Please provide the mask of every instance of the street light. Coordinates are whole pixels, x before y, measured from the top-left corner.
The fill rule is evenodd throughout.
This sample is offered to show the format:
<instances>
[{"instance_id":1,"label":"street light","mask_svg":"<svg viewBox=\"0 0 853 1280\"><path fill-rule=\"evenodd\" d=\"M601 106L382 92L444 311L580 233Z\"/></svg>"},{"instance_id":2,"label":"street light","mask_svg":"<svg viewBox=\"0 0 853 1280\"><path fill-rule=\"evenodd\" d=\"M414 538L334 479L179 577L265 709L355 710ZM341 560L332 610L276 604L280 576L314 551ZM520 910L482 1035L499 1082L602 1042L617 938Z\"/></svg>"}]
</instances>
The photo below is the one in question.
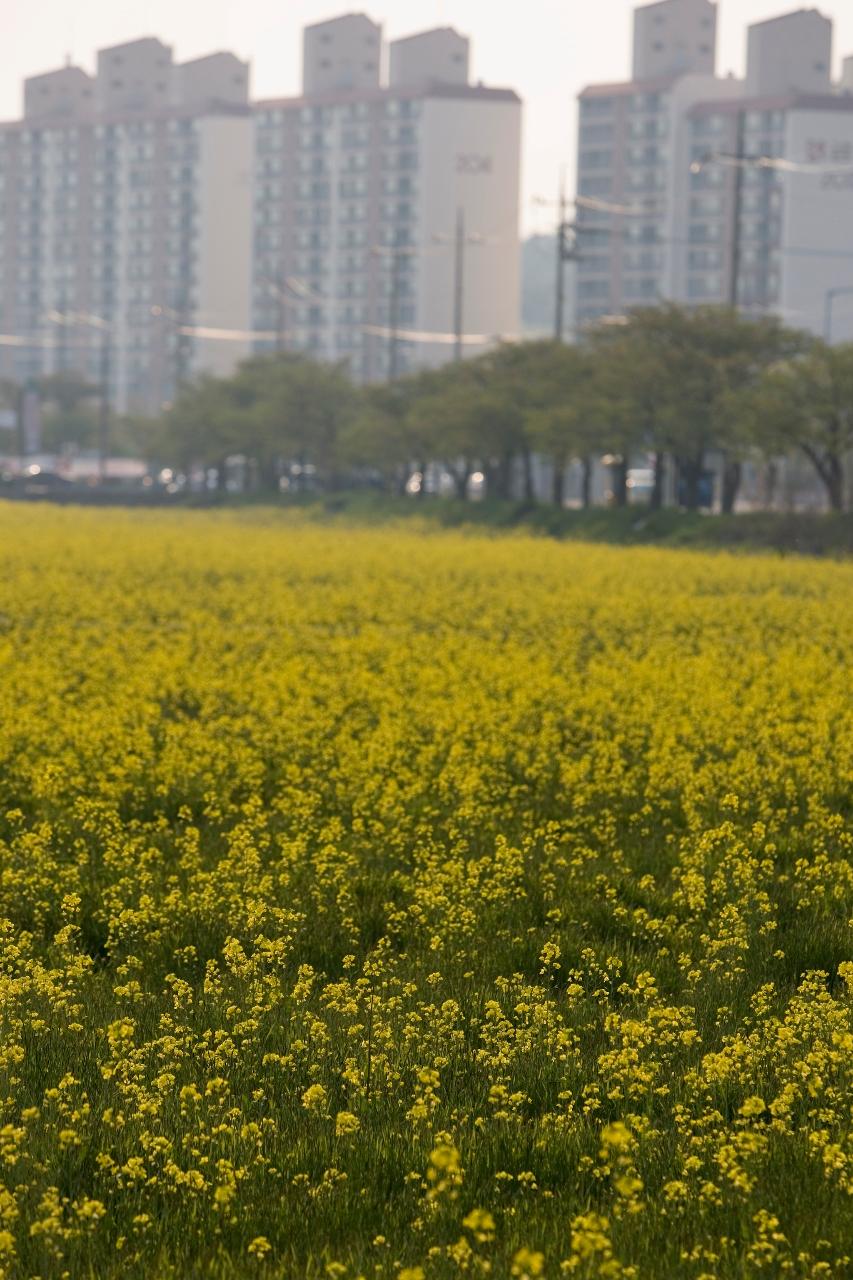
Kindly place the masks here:
<instances>
[{"instance_id":1,"label":"street light","mask_svg":"<svg viewBox=\"0 0 853 1280\"><path fill-rule=\"evenodd\" d=\"M824 318L824 339L828 345L831 343L832 333L832 325L834 301L838 297L848 295L853 295L853 286L840 286L828 289L825 293Z\"/></svg>"},{"instance_id":2,"label":"street light","mask_svg":"<svg viewBox=\"0 0 853 1280\"><path fill-rule=\"evenodd\" d=\"M488 239L479 233L465 234L465 214L464 207L460 205L457 209L455 233L451 235L444 233L435 233L432 237L433 244L452 244L454 248L454 287L453 330L455 335L454 356L455 361L462 361L464 330L463 323L465 250L467 245L484 245Z\"/></svg>"},{"instance_id":3,"label":"street light","mask_svg":"<svg viewBox=\"0 0 853 1280\"><path fill-rule=\"evenodd\" d=\"M377 258L391 257L391 272L388 320L388 381L394 381L399 371L399 356L398 347L400 323L399 306L403 283L403 270L406 259L419 256L425 251L422 246L397 244L387 245L375 245L371 247L370 254Z\"/></svg>"}]
</instances>

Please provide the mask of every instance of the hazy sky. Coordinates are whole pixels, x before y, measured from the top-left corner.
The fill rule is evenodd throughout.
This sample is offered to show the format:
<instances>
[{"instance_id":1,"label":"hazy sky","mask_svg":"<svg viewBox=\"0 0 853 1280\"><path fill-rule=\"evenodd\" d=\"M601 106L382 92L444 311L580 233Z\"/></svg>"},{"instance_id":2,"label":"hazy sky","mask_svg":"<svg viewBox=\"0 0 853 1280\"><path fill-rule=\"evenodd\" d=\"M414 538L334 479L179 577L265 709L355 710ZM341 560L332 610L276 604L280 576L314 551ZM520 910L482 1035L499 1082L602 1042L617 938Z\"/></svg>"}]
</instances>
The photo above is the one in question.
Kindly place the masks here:
<instances>
[{"instance_id":1,"label":"hazy sky","mask_svg":"<svg viewBox=\"0 0 853 1280\"><path fill-rule=\"evenodd\" d=\"M629 65L631 0L376 0L363 4L355 0L206 0L0 0L2 36L0 43L0 120L19 115L22 78L61 65L67 54L86 69L93 70L95 49L144 35L156 35L173 45L178 60L224 48L252 61L254 97L283 96L299 91L301 27L306 23L362 8L385 26L386 36L392 38L434 25L453 25L473 38L473 75L491 84L515 87L525 101L524 189L522 215L526 230L546 229L553 216L548 209L535 207L533 197L555 195L561 163L573 164L576 92L586 83L625 78ZM718 70L743 71L746 24L799 7L796 0L720 0ZM842 55L853 53L853 0L825 0L817 6L835 21L836 67Z\"/></svg>"}]
</instances>

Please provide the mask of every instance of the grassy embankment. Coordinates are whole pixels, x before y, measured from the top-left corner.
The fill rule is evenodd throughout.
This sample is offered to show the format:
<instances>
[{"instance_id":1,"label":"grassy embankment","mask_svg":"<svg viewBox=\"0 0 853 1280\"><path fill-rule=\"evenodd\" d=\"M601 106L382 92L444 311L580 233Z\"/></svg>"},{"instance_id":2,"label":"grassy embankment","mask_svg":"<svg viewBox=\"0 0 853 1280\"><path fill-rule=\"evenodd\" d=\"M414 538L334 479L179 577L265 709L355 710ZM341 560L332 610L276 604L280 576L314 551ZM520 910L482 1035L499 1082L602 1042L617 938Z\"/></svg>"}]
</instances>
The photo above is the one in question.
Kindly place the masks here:
<instances>
[{"instance_id":1,"label":"grassy embankment","mask_svg":"<svg viewBox=\"0 0 853 1280\"><path fill-rule=\"evenodd\" d=\"M636 506L620 509L597 507L587 510L560 510L549 505L493 500L465 502L449 498L396 498L383 494L358 491L328 496L314 494L280 500L287 508L298 507L315 520L354 519L360 523L379 524L398 519L416 519L447 528L475 527L482 532L514 530L568 540L582 540L620 545L662 545L680 547L774 550L784 553L837 556L853 554L853 514L804 514L765 512L720 516L666 509L655 511Z\"/></svg>"}]
</instances>

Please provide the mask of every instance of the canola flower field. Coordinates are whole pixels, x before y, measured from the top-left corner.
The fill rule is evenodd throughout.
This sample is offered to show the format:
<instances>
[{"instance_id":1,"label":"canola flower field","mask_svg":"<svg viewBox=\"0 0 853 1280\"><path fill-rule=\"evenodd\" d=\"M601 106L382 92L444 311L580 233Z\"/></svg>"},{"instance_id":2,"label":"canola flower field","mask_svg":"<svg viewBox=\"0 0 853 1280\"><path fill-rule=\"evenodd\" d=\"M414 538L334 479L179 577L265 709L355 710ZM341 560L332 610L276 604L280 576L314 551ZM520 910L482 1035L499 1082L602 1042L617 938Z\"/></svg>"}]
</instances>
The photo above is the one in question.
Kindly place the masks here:
<instances>
[{"instance_id":1,"label":"canola flower field","mask_svg":"<svg viewBox=\"0 0 853 1280\"><path fill-rule=\"evenodd\" d=\"M0 1272L4 1277L445 1280L455 1277L693 1280L853 1276L853 839L851 835L853 564L590 546L401 529L322 528L279 513L130 513L1 505L0 648Z\"/></svg>"}]
</instances>

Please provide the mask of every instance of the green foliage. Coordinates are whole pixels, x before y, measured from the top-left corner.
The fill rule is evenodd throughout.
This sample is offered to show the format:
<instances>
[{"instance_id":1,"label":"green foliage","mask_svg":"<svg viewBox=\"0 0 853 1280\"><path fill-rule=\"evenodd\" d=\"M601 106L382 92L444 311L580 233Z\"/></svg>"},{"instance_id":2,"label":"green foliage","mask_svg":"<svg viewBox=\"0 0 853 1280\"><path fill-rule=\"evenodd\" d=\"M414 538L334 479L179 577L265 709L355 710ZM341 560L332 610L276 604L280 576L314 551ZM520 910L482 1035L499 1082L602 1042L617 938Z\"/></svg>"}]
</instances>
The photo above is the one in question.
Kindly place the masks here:
<instances>
[{"instance_id":1,"label":"green foliage","mask_svg":"<svg viewBox=\"0 0 853 1280\"><path fill-rule=\"evenodd\" d=\"M315 466L328 484L335 481L340 433L355 409L355 392L341 369L287 355L251 358L242 365L234 376L225 380L205 376L183 389L166 418L166 431L160 446L163 459L185 467L195 463L219 468L224 476L224 461L235 454L250 457L257 465L263 485L275 489L287 463Z\"/></svg>"},{"instance_id":2,"label":"green foliage","mask_svg":"<svg viewBox=\"0 0 853 1280\"><path fill-rule=\"evenodd\" d=\"M96 446L98 435L100 389L74 370L64 370L40 378L37 385L44 405L42 440L45 450L59 452L68 447L89 448Z\"/></svg>"},{"instance_id":3,"label":"green foliage","mask_svg":"<svg viewBox=\"0 0 853 1280\"><path fill-rule=\"evenodd\" d=\"M835 510L842 510L844 458L853 448L853 343L833 347L817 342L806 354L768 369L742 404L742 420L750 436L761 441L766 451L783 451L797 446L807 456L825 487L830 505Z\"/></svg>"},{"instance_id":4,"label":"green foliage","mask_svg":"<svg viewBox=\"0 0 853 1280\"><path fill-rule=\"evenodd\" d=\"M813 460L835 508L842 502L844 461L853 413L853 347L826 351L812 339L770 317L751 319L728 307L686 308L668 304L635 310L620 324L600 324L571 346L548 341L505 344L475 359L405 376L386 386L355 387L343 365L324 365L290 353L251 358L229 379L203 378L184 389L168 415L162 437L148 431L148 445L163 462L216 468L224 478L225 459L239 454L248 460L260 486L275 491L282 475L315 476L315 483L334 490L346 475L376 479L392 492L403 492L411 475L438 463L455 478L458 495L464 498L472 471L483 471L490 496L510 498L519 461L525 478L525 498L532 498L532 454L545 455L554 465L553 503L563 506L563 474L570 461L583 462L587 498L592 458L611 456L615 505L627 503L627 474L633 456L645 451L656 456L653 507L661 504L662 460L667 453L675 458L689 509L698 508L701 480L712 449L724 455L723 509L732 511L744 457L801 448Z\"/></svg>"}]
</instances>

